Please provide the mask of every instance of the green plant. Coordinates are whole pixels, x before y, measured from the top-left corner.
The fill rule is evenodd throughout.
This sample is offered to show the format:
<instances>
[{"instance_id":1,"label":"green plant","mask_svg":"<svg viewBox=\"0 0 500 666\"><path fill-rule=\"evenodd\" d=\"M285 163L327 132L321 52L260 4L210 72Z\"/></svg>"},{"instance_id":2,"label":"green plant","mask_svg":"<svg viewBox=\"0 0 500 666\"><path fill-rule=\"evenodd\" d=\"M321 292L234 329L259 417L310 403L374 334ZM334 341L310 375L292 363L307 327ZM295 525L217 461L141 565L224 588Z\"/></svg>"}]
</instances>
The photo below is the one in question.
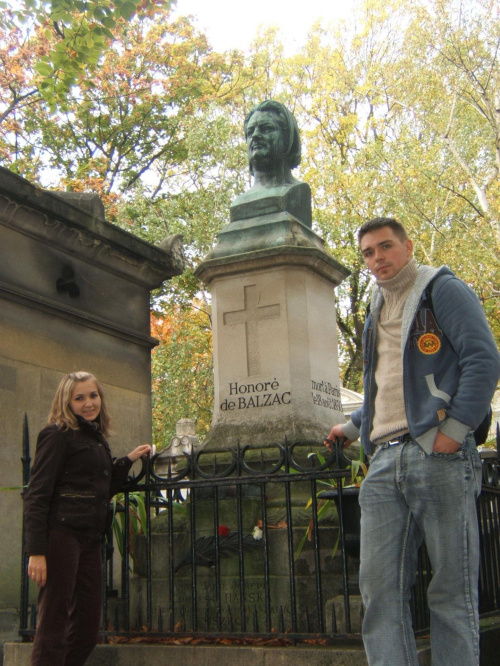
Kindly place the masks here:
<instances>
[{"instance_id":1,"label":"green plant","mask_svg":"<svg viewBox=\"0 0 500 666\"><path fill-rule=\"evenodd\" d=\"M360 487L368 471L367 465L364 461L364 455L361 447L359 459L351 460L350 464L347 468L351 473L349 477L345 477L340 480L340 484L344 488ZM319 497L326 490L322 488L316 492L316 516L318 521L328 510L333 500ZM312 515L309 523L295 553L295 560L299 557L307 541L312 541L314 523ZM336 479L327 479L325 480L318 480L318 485L324 486L337 490L339 481ZM308 457L315 456L323 466L326 462L323 456L318 452L311 452ZM337 551L340 536L338 533L336 542L333 547L332 558ZM313 500L311 497L304 508L308 509L313 505Z\"/></svg>"},{"instance_id":2,"label":"green plant","mask_svg":"<svg viewBox=\"0 0 500 666\"><path fill-rule=\"evenodd\" d=\"M144 493L139 491L128 493L129 503L128 522L128 544L130 556L133 562L136 563L135 537L143 533L145 529L147 520ZM113 497L112 503L113 521L113 533L121 556L123 559L124 550L125 528L126 515L124 510L118 510L118 507L125 507L125 493L119 493Z\"/></svg>"},{"instance_id":3,"label":"green plant","mask_svg":"<svg viewBox=\"0 0 500 666\"><path fill-rule=\"evenodd\" d=\"M137 560L136 539L140 535L145 533L147 524L147 515L144 491L134 491L128 493L129 505L128 518L128 550L132 561L136 569L139 570L139 564ZM122 558L124 553L125 525L126 515L124 510L125 504L125 493L119 493L112 499L112 511L113 519L112 524L114 537L118 547L119 552ZM186 507L179 502L173 501L172 505L174 524L185 515ZM160 513L152 523L152 532L158 531L158 521L161 516L168 516L167 511L160 510Z\"/></svg>"}]
</instances>

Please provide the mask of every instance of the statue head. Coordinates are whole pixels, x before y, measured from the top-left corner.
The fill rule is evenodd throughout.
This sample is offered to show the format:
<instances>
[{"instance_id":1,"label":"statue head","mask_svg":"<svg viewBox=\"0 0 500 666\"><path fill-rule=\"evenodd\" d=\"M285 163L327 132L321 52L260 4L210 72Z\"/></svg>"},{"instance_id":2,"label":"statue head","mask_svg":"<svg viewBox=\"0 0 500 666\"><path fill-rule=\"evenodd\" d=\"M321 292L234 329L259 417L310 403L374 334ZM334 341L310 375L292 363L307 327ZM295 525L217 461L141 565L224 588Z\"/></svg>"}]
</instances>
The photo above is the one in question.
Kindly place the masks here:
<instances>
[{"instance_id":1,"label":"statue head","mask_svg":"<svg viewBox=\"0 0 500 666\"><path fill-rule=\"evenodd\" d=\"M290 182L294 180L291 176L290 170L299 165L301 160L301 144L297 123L292 113L281 103L271 100L267 100L254 107L247 115L244 122L245 137L247 145L250 171L253 175L257 171L268 172L284 172L284 182Z\"/></svg>"}]
</instances>

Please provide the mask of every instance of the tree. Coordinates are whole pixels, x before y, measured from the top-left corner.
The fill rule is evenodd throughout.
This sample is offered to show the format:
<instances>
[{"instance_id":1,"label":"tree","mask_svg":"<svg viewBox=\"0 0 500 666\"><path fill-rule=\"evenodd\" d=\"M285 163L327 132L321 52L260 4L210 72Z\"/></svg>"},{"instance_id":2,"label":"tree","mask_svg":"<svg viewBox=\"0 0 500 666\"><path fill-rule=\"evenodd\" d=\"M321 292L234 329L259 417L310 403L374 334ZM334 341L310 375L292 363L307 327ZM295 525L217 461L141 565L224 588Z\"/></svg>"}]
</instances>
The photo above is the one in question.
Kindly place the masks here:
<instances>
[{"instance_id":1,"label":"tree","mask_svg":"<svg viewBox=\"0 0 500 666\"><path fill-rule=\"evenodd\" d=\"M441 0L429 9L421 7L412 26L407 48L416 55L418 65L423 69L426 87L432 90L434 100L439 99L441 104L430 104L427 98L416 99L415 91L402 91L401 103L406 106L410 104L419 120L440 142L471 191L472 197L462 190L450 188L451 193L461 198L471 208L473 217L483 217L491 229L497 249L500 245L500 213L499 190L500 160L500 78L499 69L500 47L500 6L493 0ZM428 45L424 52L415 50L416 42L426 41Z\"/></svg>"},{"instance_id":2,"label":"tree","mask_svg":"<svg viewBox=\"0 0 500 666\"><path fill-rule=\"evenodd\" d=\"M73 85L77 85L96 72L101 57L110 46L114 39L113 30L121 23L130 21L135 17L154 17L159 10L170 8L171 0L74 0L25 0L13 6L3 0L0 3L0 27L9 29L23 25L28 26L28 31L42 28L50 45L49 49L39 57L35 67L40 76L38 89L52 111L59 104L65 105L67 94Z\"/></svg>"},{"instance_id":3,"label":"tree","mask_svg":"<svg viewBox=\"0 0 500 666\"><path fill-rule=\"evenodd\" d=\"M242 126L246 112L265 98L278 99L294 112L303 136L303 160L295 176L310 183L313 194L313 225L335 256L351 270L351 275L337 290L342 376L348 388L360 388L362 371L361 340L365 309L372 283L357 250L356 231L365 220L378 215L392 215L404 221L416 243L417 259L435 265L446 263L478 292L495 333L500 340L498 237L498 75L499 11L492 0L369 0L359 5L356 19L328 29L318 24L300 53L286 58L276 30L259 35L251 52L216 54L186 18L172 23L164 9L161 22L144 18L117 22L112 45L101 57L92 80L79 80L66 96L67 106L53 114L38 94L36 63L51 45L43 30L28 37L21 31L0 40L5 71L0 72L0 112L8 111L0 128L0 157L13 169L52 186L101 193L109 219L154 244L173 233L183 233L188 269L153 295L153 327L162 341L153 358L156 437L171 436L177 419L200 412L200 427L206 430L210 358L208 351L209 296L193 275L193 269L212 247L219 229L227 223L230 202L250 185ZM187 380L198 374L205 378L201 392ZM177 403L165 394L169 387L177 393ZM194 402L179 393L193 391ZM207 352L197 356L195 347Z\"/></svg>"},{"instance_id":4,"label":"tree","mask_svg":"<svg viewBox=\"0 0 500 666\"><path fill-rule=\"evenodd\" d=\"M14 165L21 151L26 158L26 165L25 176L37 181L38 171L41 165L37 163L36 157L26 147L26 143L22 137L28 135L30 124L26 117L31 115L30 108L37 108L40 101L37 86L33 81L35 76L34 65L37 59L47 51L46 45L38 40L27 38L18 27L8 32L0 32L0 163Z\"/></svg>"},{"instance_id":5,"label":"tree","mask_svg":"<svg viewBox=\"0 0 500 666\"><path fill-rule=\"evenodd\" d=\"M499 249L495 230L498 217L498 167L497 132L492 112L497 80L498 39L500 23L491 3L473 0L461 2L462 12L452 0L429 3L381 3L376 0L366 3L356 25L344 25L327 31L317 26L303 52L290 61L285 77L288 95L300 117L299 125L304 128L306 151L303 175L313 189L316 224L334 252L353 272L339 289L338 322L344 351L344 381L355 389L361 374L361 329L370 282L357 256L355 232L362 222L377 215L393 215L403 220L416 240L416 258L432 264L446 263L477 291L495 333L500 335L500 317L498 305Z\"/></svg>"},{"instance_id":6,"label":"tree","mask_svg":"<svg viewBox=\"0 0 500 666\"><path fill-rule=\"evenodd\" d=\"M175 424L182 418L190 418L196 421L198 435L202 438L207 434L211 420L213 397L213 377L210 314L208 303L195 299L191 307L183 309L176 304L168 313L157 313L153 311L151 317L151 334L159 339L159 346L153 350L152 359L153 387L153 434L155 443L158 448L166 448L175 434Z\"/></svg>"},{"instance_id":7,"label":"tree","mask_svg":"<svg viewBox=\"0 0 500 666\"><path fill-rule=\"evenodd\" d=\"M189 170L185 166L193 149L185 138L201 125L202 114L212 100L223 99L231 87L232 72L239 68L234 56L220 56L211 52L204 36L196 32L186 18L172 22L167 20L154 24L149 21L140 21L120 28L115 35L114 45L102 59L101 66L92 79L84 80L67 95L68 110L51 114L45 105L39 104L35 108L25 107L22 113L25 133L4 132L4 153L15 153L11 159L20 173L26 164L25 156L39 161L47 173L49 168L52 183L72 189L98 191L111 205L120 194L141 182L151 196L155 196L164 188L171 189L171 182Z\"/></svg>"},{"instance_id":8,"label":"tree","mask_svg":"<svg viewBox=\"0 0 500 666\"><path fill-rule=\"evenodd\" d=\"M500 118L498 114L500 7L489 0L440 0L415 7L404 41L399 72L391 72L387 78L385 89L388 100L399 110L404 123L399 130L390 168L406 210L410 212L415 236L419 239L418 252L429 263L447 263L474 288L482 301L494 332L500 334L499 292L500 208L499 192L500 178Z\"/></svg>"}]
</instances>

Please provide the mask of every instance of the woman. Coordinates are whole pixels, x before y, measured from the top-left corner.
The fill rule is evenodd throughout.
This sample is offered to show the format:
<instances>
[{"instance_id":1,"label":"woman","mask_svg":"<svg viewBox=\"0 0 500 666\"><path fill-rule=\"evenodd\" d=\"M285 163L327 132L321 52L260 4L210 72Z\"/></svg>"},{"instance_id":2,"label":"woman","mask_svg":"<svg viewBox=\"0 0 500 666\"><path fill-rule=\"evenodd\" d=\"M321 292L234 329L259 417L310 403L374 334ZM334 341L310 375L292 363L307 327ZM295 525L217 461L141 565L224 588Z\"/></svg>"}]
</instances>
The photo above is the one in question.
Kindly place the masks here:
<instances>
[{"instance_id":1,"label":"woman","mask_svg":"<svg viewBox=\"0 0 500 666\"><path fill-rule=\"evenodd\" d=\"M28 575L39 586L39 614L31 661L32 666L82 666L96 644L99 630L102 599L102 542L108 526L110 498L119 491L127 476L133 462L148 455L152 448L148 445L139 446L123 458L113 460L105 438L109 433L109 417L101 387L94 376L83 371L67 374L62 380L53 401L47 425L39 434L33 468L24 501L26 536L26 552L29 557Z\"/></svg>"}]
</instances>

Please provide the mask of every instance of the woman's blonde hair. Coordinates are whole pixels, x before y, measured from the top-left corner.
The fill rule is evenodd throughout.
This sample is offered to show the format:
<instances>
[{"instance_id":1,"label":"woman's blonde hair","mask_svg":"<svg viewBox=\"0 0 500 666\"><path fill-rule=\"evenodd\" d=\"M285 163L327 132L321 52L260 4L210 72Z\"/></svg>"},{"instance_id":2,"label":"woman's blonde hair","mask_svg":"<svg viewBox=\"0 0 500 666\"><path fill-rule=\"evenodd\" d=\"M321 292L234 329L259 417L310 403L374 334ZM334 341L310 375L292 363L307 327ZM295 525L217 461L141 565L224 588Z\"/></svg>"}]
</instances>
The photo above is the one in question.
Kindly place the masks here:
<instances>
[{"instance_id":1,"label":"woman's blonde hair","mask_svg":"<svg viewBox=\"0 0 500 666\"><path fill-rule=\"evenodd\" d=\"M99 395L101 399L101 407L100 412L96 420L99 424L101 432L106 437L109 433L110 419L102 389L96 377L90 373L82 371L67 374L61 381L54 397L48 419L48 424L56 424L60 429L65 430L70 428L75 430L79 429L78 420L69 405L74 388L78 383L90 380L95 381Z\"/></svg>"}]
</instances>

